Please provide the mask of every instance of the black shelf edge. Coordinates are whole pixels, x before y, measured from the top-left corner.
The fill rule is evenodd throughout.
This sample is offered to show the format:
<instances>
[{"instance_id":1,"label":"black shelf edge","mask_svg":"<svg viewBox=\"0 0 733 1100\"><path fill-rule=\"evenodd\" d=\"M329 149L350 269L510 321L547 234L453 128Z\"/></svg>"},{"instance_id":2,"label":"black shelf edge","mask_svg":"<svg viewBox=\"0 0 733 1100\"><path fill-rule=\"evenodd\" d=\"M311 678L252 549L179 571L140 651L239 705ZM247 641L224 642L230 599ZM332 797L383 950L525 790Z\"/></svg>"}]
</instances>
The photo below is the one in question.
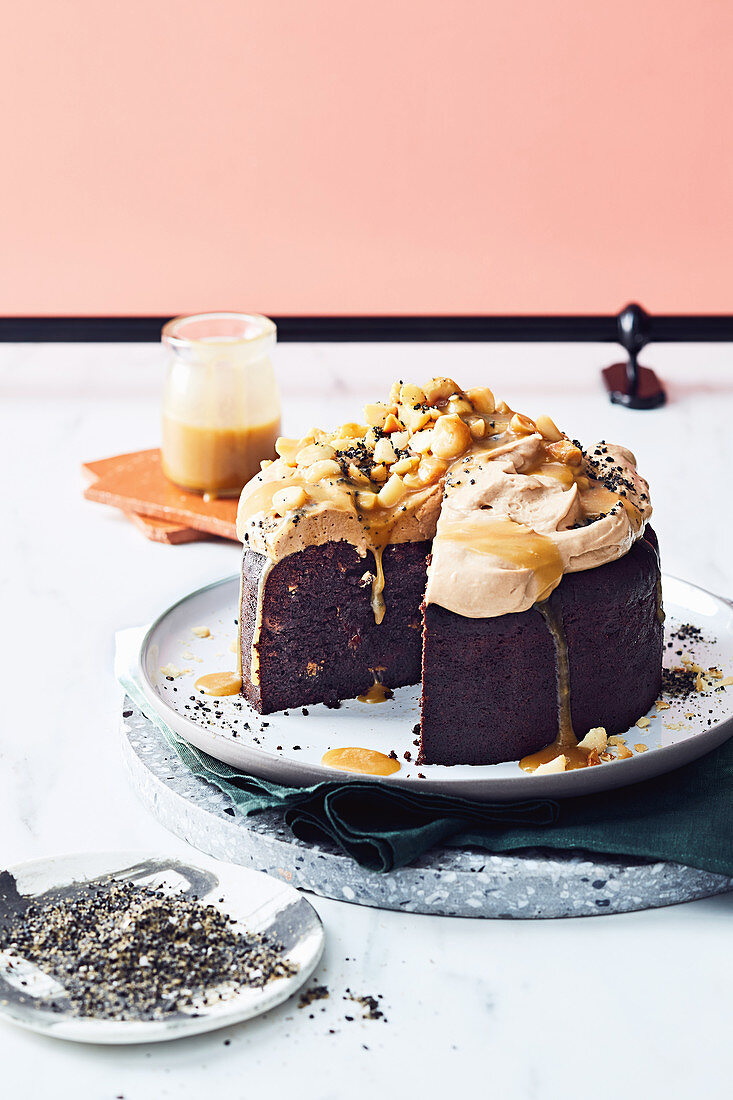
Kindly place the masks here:
<instances>
[{"instance_id":1,"label":"black shelf edge","mask_svg":"<svg viewBox=\"0 0 733 1100\"><path fill-rule=\"evenodd\" d=\"M273 316L278 328L278 340L285 342L599 342L617 343L619 339L617 315L505 316L478 315L468 316ZM0 342L36 343L55 342L158 342L163 324L171 318L154 316L116 317L28 317L0 317ZM732 315L652 315L649 319L647 342L733 342L733 319Z\"/></svg>"}]
</instances>

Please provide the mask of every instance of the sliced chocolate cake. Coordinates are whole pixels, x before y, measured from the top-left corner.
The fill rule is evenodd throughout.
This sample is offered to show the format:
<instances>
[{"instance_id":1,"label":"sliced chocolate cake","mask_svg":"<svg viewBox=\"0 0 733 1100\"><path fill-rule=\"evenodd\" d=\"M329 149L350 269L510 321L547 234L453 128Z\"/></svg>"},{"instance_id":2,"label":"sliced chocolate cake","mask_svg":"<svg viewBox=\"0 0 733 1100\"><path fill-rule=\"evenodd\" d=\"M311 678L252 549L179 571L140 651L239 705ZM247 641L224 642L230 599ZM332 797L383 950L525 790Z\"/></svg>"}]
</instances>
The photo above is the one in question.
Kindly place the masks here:
<instances>
[{"instance_id":1,"label":"sliced chocolate cake","mask_svg":"<svg viewBox=\"0 0 733 1100\"><path fill-rule=\"evenodd\" d=\"M376 681L392 688L420 682L422 647L422 602L425 589L428 542L403 543L384 548L385 614L380 624L375 621L371 593L376 570L374 556L370 551L363 559L349 542L331 542L299 551L270 566L268 559L252 550L244 551L241 619L243 694L261 714L321 702L337 707L339 700L365 694ZM253 636L258 617L258 602L261 579L264 587L257 642L253 652ZM252 659L259 668L253 677Z\"/></svg>"},{"instance_id":2,"label":"sliced chocolate cake","mask_svg":"<svg viewBox=\"0 0 733 1100\"><path fill-rule=\"evenodd\" d=\"M535 753L559 739L562 701L558 699L558 675L555 642L544 615L536 608L494 617L469 618L432 603L424 607L423 683L420 763L483 764L517 759ZM658 599L660 571L655 547L643 538L623 557L589 571L566 574L549 598L565 635L569 664L568 701L572 726L582 736L591 729L603 726L608 736L625 732L658 697L661 687L663 628Z\"/></svg>"},{"instance_id":3,"label":"sliced chocolate cake","mask_svg":"<svg viewBox=\"0 0 733 1100\"><path fill-rule=\"evenodd\" d=\"M387 402L366 406L364 424L349 423L330 433L314 430L301 440L277 440L279 458L244 488L237 526L244 545L241 609L242 693L261 713L360 696L376 683L393 689L423 678L421 759L426 763L481 764L517 759L553 744L530 768L552 760L554 770L597 762L581 740L595 726L612 733L627 729L648 707L660 689L662 620L656 541L645 525L651 513L648 490L629 452L602 444L586 454L545 416L533 420L499 404L488 389L464 391L445 377L423 386L396 384Z\"/></svg>"}]
</instances>

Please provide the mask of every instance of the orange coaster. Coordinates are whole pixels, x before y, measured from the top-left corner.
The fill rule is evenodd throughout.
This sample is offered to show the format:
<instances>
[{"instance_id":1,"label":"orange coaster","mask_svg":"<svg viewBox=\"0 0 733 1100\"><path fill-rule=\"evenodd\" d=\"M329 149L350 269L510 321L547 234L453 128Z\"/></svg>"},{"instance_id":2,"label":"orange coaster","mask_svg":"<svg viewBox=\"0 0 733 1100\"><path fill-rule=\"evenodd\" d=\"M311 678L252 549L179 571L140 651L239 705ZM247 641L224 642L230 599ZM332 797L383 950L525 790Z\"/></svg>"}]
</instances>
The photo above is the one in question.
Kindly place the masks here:
<instances>
[{"instance_id":1,"label":"orange coaster","mask_svg":"<svg viewBox=\"0 0 733 1100\"><path fill-rule=\"evenodd\" d=\"M208 533L189 527L133 512L125 512L127 517L149 540L170 545L176 545L198 541L205 541L211 537Z\"/></svg>"},{"instance_id":2,"label":"orange coaster","mask_svg":"<svg viewBox=\"0 0 733 1100\"><path fill-rule=\"evenodd\" d=\"M170 545L175 545L195 541L203 541L210 537L207 533L180 524L145 516L132 512L124 512L127 517L149 540ZM82 471L90 476L90 480L96 480L106 473L118 468L120 456L82 464Z\"/></svg>"},{"instance_id":3,"label":"orange coaster","mask_svg":"<svg viewBox=\"0 0 733 1100\"><path fill-rule=\"evenodd\" d=\"M173 542L192 541L203 533L216 535L237 541L236 528L237 498L223 498L206 503L201 495L182 490L167 480L162 472L159 449L152 449L85 464L83 468L97 478L85 491L84 496L88 499L118 507L141 522L151 518L168 525L170 529L167 534L162 526L157 528L157 536L146 530L147 535L160 541ZM191 536L182 535L182 530L191 531Z\"/></svg>"}]
</instances>

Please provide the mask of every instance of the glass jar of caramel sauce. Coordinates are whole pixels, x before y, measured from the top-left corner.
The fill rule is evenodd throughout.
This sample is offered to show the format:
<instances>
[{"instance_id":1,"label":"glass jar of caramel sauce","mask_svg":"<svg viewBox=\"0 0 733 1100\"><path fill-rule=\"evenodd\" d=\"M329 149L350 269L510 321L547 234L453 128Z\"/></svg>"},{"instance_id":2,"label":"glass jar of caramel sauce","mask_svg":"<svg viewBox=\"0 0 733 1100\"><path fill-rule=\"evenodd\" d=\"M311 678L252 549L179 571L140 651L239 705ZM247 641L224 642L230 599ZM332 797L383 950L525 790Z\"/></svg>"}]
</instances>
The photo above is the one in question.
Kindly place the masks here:
<instances>
[{"instance_id":1,"label":"glass jar of caramel sauce","mask_svg":"<svg viewBox=\"0 0 733 1100\"><path fill-rule=\"evenodd\" d=\"M214 497L238 495L245 484L260 470L261 460L275 458L274 443L280 432L280 398L269 353L276 343L276 325L266 317L254 314L214 312L175 318L164 326L161 337L170 357L164 391L162 425L162 467L167 478L180 487Z\"/></svg>"}]
</instances>

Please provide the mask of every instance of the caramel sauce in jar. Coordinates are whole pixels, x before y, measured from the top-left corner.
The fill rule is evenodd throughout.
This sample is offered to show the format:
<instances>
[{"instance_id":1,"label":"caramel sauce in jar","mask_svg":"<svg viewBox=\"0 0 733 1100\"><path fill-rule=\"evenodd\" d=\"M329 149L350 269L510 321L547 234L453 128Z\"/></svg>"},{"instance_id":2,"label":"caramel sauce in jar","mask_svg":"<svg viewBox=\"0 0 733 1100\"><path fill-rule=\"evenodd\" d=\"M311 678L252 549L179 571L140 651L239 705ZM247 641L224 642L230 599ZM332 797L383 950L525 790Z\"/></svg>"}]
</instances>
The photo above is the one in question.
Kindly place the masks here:
<instances>
[{"instance_id":1,"label":"caramel sauce in jar","mask_svg":"<svg viewBox=\"0 0 733 1100\"><path fill-rule=\"evenodd\" d=\"M263 424L237 428L219 427L204 427L185 423L164 415L162 421L162 467L167 478L184 489L203 492L220 496L239 495L243 485L259 472L261 460L275 457L274 445L280 430L279 418Z\"/></svg>"},{"instance_id":2,"label":"caramel sauce in jar","mask_svg":"<svg viewBox=\"0 0 733 1100\"><path fill-rule=\"evenodd\" d=\"M170 354L163 400L162 435L162 467L167 479L182 488L214 497L239 495L244 485L258 472L262 461L275 458L275 442L280 432L280 400L269 354L276 341L276 327L266 316L229 313L210 313L178 318L163 326L162 339Z\"/></svg>"}]
</instances>

